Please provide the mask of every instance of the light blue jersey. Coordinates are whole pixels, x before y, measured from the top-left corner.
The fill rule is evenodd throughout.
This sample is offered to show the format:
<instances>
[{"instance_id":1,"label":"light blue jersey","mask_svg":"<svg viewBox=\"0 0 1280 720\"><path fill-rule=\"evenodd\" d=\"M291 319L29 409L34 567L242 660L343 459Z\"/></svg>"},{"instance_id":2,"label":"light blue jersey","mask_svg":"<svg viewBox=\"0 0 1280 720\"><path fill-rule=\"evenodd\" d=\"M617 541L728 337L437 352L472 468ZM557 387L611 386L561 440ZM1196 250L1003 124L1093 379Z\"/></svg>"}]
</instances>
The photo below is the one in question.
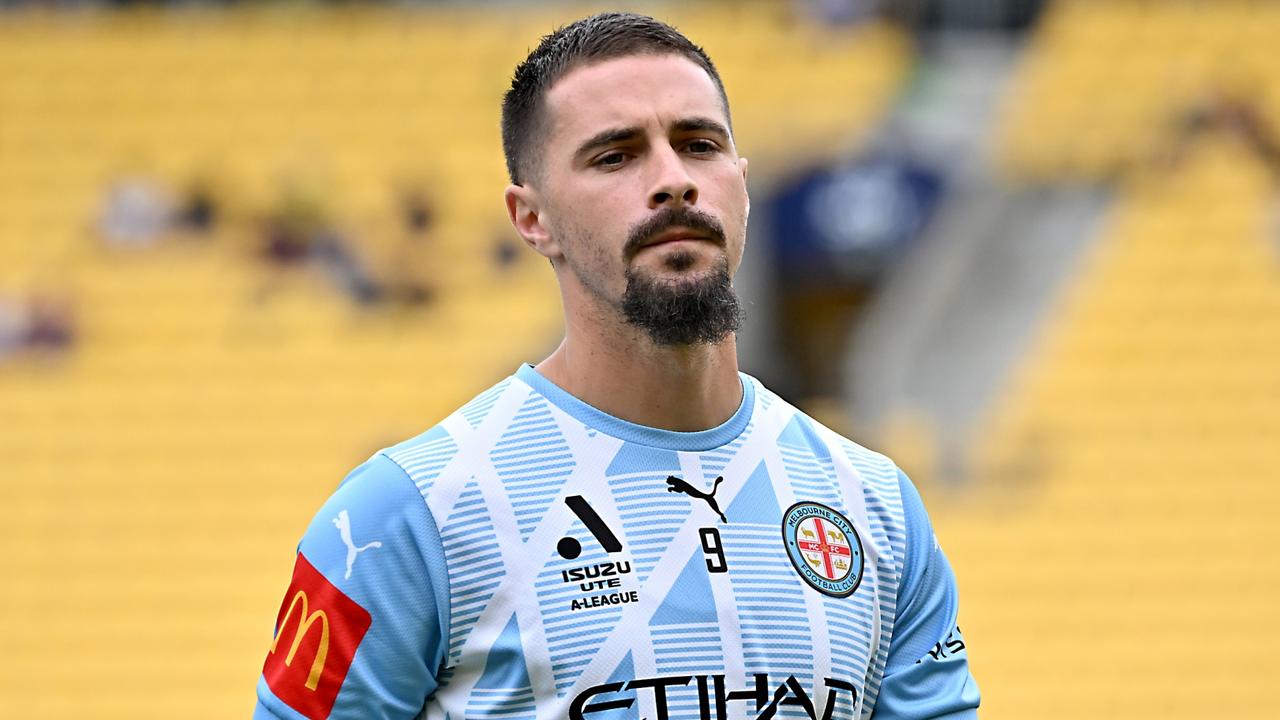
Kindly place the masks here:
<instances>
[{"instance_id":1,"label":"light blue jersey","mask_svg":"<svg viewBox=\"0 0 1280 720\"><path fill-rule=\"evenodd\" d=\"M959 629L954 577L912 484L891 461L831 432L743 374L744 399L738 411L720 427L690 434L634 425L589 407L525 365L426 433L374 455L349 476L321 509L305 534L257 692L256 718L392 718L550 720L701 720L974 718L979 699Z\"/></svg>"}]
</instances>

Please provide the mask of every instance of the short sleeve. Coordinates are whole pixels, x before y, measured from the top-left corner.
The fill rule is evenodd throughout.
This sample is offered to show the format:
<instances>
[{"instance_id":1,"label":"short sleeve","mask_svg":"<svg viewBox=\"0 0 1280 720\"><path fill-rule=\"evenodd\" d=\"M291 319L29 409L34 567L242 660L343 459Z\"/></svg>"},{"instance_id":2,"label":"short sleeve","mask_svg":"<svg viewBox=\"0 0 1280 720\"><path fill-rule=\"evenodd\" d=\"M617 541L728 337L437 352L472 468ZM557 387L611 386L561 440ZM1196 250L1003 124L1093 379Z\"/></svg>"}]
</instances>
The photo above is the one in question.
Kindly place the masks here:
<instances>
[{"instance_id":1,"label":"short sleeve","mask_svg":"<svg viewBox=\"0 0 1280 720\"><path fill-rule=\"evenodd\" d=\"M403 470L387 456L378 454L352 472L316 514L299 545L293 575L276 620L276 630L258 684L254 719L322 720L415 718L437 685L436 675L443 661L448 609L447 573L435 523L420 492Z\"/></svg>"},{"instance_id":2,"label":"short sleeve","mask_svg":"<svg viewBox=\"0 0 1280 720\"><path fill-rule=\"evenodd\" d=\"M899 470L899 479L906 519L907 549L894 629L886 670L872 718L876 720L964 720L975 718L980 699L977 685L970 671L965 643L957 623L958 605L955 577L947 559L939 547L919 494L908 478Z\"/></svg>"}]
</instances>

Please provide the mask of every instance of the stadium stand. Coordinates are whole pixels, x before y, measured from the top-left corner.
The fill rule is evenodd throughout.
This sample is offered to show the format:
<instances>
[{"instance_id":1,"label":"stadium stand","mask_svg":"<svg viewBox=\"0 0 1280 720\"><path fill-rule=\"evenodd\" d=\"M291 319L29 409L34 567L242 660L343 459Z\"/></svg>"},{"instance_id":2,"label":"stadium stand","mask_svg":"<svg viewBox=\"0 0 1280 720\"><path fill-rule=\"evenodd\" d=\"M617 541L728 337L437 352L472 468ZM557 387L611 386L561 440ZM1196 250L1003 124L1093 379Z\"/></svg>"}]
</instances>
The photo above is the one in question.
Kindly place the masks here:
<instances>
[{"instance_id":1,"label":"stadium stand","mask_svg":"<svg viewBox=\"0 0 1280 720\"><path fill-rule=\"evenodd\" d=\"M537 35L581 11L270 7L126 12L18 10L0 16L0 288L62 287L77 300L79 338L75 350L60 361L0 360L0 451L7 473L1 480L0 592L0 717L223 718L247 714L296 541L315 508L349 468L378 447L423 429L523 360L536 360L555 340L560 318L551 274L530 256L503 270L491 262L491 239L508 235L499 195L505 182L497 129L497 105L510 71ZM900 32L878 24L828 31L750 4L693 5L673 19L717 57L734 101L739 143L766 174L851 144L867 129L907 71L909 42ZM251 250L261 221L290 179L315 183L331 217L361 252L386 261L397 242L396 187L423 181L437 197L432 263L438 295L421 311L385 312L357 308L316 277L297 273L265 302L253 301L267 273ZM106 248L96 228L111 183L138 172L175 191L202 179L218 189L219 221L203 241L166 233L146 248Z\"/></svg>"},{"instance_id":2,"label":"stadium stand","mask_svg":"<svg viewBox=\"0 0 1280 720\"><path fill-rule=\"evenodd\" d=\"M1269 117L1280 117L1280 95L1274 92L1276 73L1272 40L1280 30L1280 4L1243 0L1222 0L1209 6L1193 2L1164 2L1075 0L1053 4L1029 44L1021 71L1006 99L998 162L1009 178L1021 181L1087 181L1107 178L1157 156L1180 117L1202 100L1206 93L1225 88L1249 94Z\"/></svg>"},{"instance_id":3,"label":"stadium stand","mask_svg":"<svg viewBox=\"0 0 1280 720\"><path fill-rule=\"evenodd\" d=\"M1147 178L1124 195L993 417L982 450L979 494L934 515L961 574L966 630L981 641L974 650L992 717L1270 717L1270 689L1280 668L1270 649L1279 637L1263 619L1280 598L1280 568L1270 551L1280 540L1277 529L1280 417L1280 265L1274 240L1261 232L1274 182L1239 145L1220 141L1200 146L1181 173Z\"/></svg>"},{"instance_id":4,"label":"stadium stand","mask_svg":"<svg viewBox=\"0 0 1280 720\"><path fill-rule=\"evenodd\" d=\"M1116 180L1113 208L982 432L972 493L933 488L925 495L961 581L963 623L984 695L984 718L1272 718L1279 635L1266 618L1280 600L1280 565L1277 561L1280 460L1280 232L1276 210L1280 179L1250 139L1221 128L1196 135L1169 165L1158 161L1176 123L1208 87L1247 84L1263 115L1280 119L1273 88L1280 79L1270 46L1280 22L1276 4L1153 2L1059 2L1029 45L1023 72L1010 95L997 159L1011 181L1050 184Z\"/></svg>"}]
</instances>

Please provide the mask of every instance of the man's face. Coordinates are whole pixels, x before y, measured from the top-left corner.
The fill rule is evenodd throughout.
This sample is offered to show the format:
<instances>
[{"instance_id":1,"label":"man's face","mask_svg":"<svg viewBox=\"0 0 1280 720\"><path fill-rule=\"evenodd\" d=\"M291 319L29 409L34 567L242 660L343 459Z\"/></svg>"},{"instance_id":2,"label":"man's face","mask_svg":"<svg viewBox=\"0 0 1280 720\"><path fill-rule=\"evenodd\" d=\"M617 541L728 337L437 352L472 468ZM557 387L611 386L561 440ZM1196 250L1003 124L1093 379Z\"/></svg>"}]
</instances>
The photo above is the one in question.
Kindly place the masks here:
<instances>
[{"instance_id":1,"label":"man's face","mask_svg":"<svg viewBox=\"0 0 1280 720\"><path fill-rule=\"evenodd\" d=\"M717 283L732 297L728 282L741 263L748 210L745 159L740 159L729 135L727 118L716 85L701 67L680 55L634 55L576 68L559 80L546 94L547 139L540 151L540 171L534 183L540 206L539 220L549 240L538 249L556 261L563 282L573 283L587 302L601 302L619 309L637 325L632 313L702 312L678 307L644 308L646 293L667 293L669 299L701 294L706 301L708 288Z\"/></svg>"}]
</instances>

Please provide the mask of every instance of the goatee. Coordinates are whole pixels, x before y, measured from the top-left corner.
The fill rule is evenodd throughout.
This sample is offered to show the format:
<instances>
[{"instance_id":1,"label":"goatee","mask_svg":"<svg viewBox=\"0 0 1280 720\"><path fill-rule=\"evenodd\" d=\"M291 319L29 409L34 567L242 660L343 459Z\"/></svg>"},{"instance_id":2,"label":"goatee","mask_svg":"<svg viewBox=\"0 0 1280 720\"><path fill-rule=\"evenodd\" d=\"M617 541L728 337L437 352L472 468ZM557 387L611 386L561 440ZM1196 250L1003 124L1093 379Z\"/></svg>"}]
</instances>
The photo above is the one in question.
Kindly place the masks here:
<instances>
[{"instance_id":1,"label":"goatee","mask_svg":"<svg viewBox=\"0 0 1280 720\"><path fill-rule=\"evenodd\" d=\"M709 273L695 279L666 281L629 269L626 274L627 285L622 300L622 309L627 322L646 331L654 343L661 346L682 346L719 343L742 326L742 309L731 282L726 259Z\"/></svg>"}]
</instances>

